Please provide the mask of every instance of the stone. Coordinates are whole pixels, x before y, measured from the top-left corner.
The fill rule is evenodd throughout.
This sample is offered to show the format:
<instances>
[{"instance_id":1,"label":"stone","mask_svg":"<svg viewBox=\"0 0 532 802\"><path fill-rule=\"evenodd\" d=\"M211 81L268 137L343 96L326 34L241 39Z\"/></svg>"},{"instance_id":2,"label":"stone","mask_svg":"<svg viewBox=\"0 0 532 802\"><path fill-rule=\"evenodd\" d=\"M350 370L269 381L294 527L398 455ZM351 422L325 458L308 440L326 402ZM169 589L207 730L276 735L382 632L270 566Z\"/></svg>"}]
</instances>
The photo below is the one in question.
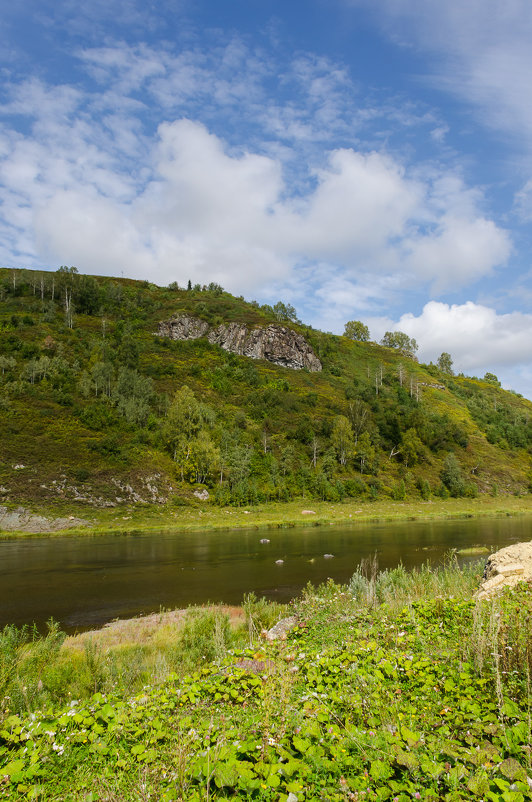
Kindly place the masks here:
<instances>
[{"instance_id":1,"label":"stone","mask_svg":"<svg viewBox=\"0 0 532 802\"><path fill-rule=\"evenodd\" d=\"M476 599L486 599L498 593L506 587L512 587L523 581L532 582L532 541L509 545L489 556L484 569L483 580L476 594Z\"/></svg>"},{"instance_id":2,"label":"stone","mask_svg":"<svg viewBox=\"0 0 532 802\"><path fill-rule=\"evenodd\" d=\"M266 544L270 543L270 540L266 538L261 538L259 542L262 544Z\"/></svg>"},{"instance_id":3,"label":"stone","mask_svg":"<svg viewBox=\"0 0 532 802\"><path fill-rule=\"evenodd\" d=\"M302 510L301 513L303 515L315 515L316 513L315 511L311 510Z\"/></svg>"},{"instance_id":4,"label":"stone","mask_svg":"<svg viewBox=\"0 0 532 802\"><path fill-rule=\"evenodd\" d=\"M193 495L201 501L207 501L209 498L209 492L205 489L201 490L198 490L194 491Z\"/></svg>"},{"instance_id":5,"label":"stone","mask_svg":"<svg viewBox=\"0 0 532 802\"><path fill-rule=\"evenodd\" d=\"M495 566L495 574L504 576L524 574L524 566L520 564L515 563L506 565Z\"/></svg>"},{"instance_id":6,"label":"stone","mask_svg":"<svg viewBox=\"0 0 532 802\"><path fill-rule=\"evenodd\" d=\"M281 639L285 640L287 635L297 624L297 619L294 615L286 618L282 619L269 630L266 633L266 639L270 641Z\"/></svg>"},{"instance_id":7,"label":"stone","mask_svg":"<svg viewBox=\"0 0 532 802\"><path fill-rule=\"evenodd\" d=\"M326 554L323 555L325 559L331 559L335 557L333 556L335 555L326 553Z\"/></svg>"},{"instance_id":8,"label":"stone","mask_svg":"<svg viewBox=\"0 0 532 802\"><path fill-rule=\"evenodd\" d=\"M275 561L275 564L278 565L282 565L284 564L284 560L280 559L279 559Z\"/></svg>"},{"instance_id":9,"label":"stone","mask_svg":"<svg viewBox=\"0 0 532 802\"><path fill-rule=\"evenodd\" d=\"M290 328L276 324L250 329L244 324L235 322L220 325L211 329L206 321L187 315L183 315L166 321L160 321L156 335L176 340L189 340L207 336L210 343L218 345L227 351L255 359L264 359L278 365L298 370L306 369L312 372L322 371L321 362L303 336Z\"/></svg>"},{"instance_id":10,"label":"stone","mask_svg":"<svg viewBox=\"0 0 532 802\"><path fill-rule=\"evenodd\" d=\"M161 322L159 325L158 335L167 337L174 340L182 340L197 339L205 336L209 328L209 324L201 319L185 315L166 321Z\"/></svg>"}]
</instances>

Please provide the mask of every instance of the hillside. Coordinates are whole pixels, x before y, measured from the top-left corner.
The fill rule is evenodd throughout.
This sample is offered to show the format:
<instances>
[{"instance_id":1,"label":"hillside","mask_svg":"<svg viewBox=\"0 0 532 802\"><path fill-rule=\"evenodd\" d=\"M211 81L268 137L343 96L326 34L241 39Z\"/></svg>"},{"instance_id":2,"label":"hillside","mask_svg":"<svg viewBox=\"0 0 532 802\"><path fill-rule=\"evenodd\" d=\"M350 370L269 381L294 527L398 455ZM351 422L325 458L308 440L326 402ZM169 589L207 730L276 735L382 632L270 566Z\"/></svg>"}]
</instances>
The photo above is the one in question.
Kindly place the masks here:
<instances>
[{"instance_id":1,"label":"hillside","mask_svg":"<svg viewBox=\"0 0 532 802\"><path fill-rule=\"evenodd\" d=\"M218 286L181 288L123 279L85 276L66 268L53 272L0 270L0 504L23 504L33 508L107 506L136 503L186 505L199 503L193 492L208 489L210 503L235 506L302 498L322 500L429 498L433 495L521 494L529 491L532 438L531 402L499 388L498 383L442 373L436 366L419 364L396 349L324 333L299 323L291 306L262 307L226 293ZM306 346L322 369L296 369L226 351L223 338L243 330L256 345L258 329L278 333L281 327ZM204 336L184 340L171 339L162 325L185 316L203 323Z\"/></svg>"}]
</instances>

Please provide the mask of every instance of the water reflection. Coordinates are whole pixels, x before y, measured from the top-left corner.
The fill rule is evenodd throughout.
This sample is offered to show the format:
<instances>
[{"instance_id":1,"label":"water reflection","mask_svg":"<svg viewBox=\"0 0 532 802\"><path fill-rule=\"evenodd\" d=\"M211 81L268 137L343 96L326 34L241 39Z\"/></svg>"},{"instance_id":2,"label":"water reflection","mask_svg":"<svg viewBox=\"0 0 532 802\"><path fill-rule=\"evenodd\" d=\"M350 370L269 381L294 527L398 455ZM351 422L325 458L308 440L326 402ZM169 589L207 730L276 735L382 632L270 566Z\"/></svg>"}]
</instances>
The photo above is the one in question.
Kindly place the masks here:
<instances>
[{"instance_id":1,"label":"water reflection","mask_svg":"<svg viewBox=\"0 0 532 802\"><path fill-rule=\"evenodd\" d=\"M259 543L265 534L259 530L95 536L0 541L0 625L36 622L41 627L51 616L69 631L97 626L116 617L126 617L194 603L215 602L240 603L244 594L251 591L271 599L286 601L295 596L308 581L317 584L331 577L337 581L347 581L361 560L376 553L380 568L390 568L401 562L407 567L419 566L428 560L435 564L442 561L449 550L485 544L491 551L514 542L531 539L532 518L431 522L415 522L348 527L317 527L267 531L268 543ZM334 559L324 559L325 553L334 554Z\"/></svg>"}]
</instances>

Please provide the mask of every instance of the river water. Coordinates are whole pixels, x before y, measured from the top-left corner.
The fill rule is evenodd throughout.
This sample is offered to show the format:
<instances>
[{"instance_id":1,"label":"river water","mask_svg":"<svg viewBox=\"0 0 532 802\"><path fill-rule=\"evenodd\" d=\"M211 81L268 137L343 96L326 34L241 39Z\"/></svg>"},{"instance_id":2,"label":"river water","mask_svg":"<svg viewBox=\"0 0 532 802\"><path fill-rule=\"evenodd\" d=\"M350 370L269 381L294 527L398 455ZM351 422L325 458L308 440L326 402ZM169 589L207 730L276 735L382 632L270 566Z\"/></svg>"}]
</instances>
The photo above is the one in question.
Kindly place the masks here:
<instances>
[{"instance_id":1,"label":"river water","mask_svg":"<svg viewBox=\"0 0 532 802\"><path fill-rule=\"evenodd\" d=\"M271 530L252 530L124 535L73 536L0 541L0 625L35 623L41 628L51 616L68 632L93 628L113 619L208 602L241 603L244 594L251 592L278 601L287 601L297 595L307 582L320 583L330 577L339 582L346 582L362 559L376 555L380 569L393 567L402 562L408 569L428 562L439 564L450 551L484 544L492 551L512 543L532 539L532 517L481 520L355 525L350 527L326 526ZM260 543L266 537L270 543Z\"/></svg>"}]
</instances>

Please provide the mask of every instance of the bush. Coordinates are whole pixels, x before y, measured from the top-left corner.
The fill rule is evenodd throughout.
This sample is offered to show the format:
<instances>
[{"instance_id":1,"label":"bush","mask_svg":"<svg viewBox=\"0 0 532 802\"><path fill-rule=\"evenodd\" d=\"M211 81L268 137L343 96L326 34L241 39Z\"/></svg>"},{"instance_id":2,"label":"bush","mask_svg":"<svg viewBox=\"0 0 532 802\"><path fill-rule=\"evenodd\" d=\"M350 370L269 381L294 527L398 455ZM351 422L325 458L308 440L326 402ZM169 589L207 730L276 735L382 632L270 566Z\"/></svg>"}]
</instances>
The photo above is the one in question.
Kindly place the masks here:
<instances>
[{"instance_id":1,"label":"bush","mask_svg":"<svg viewBox=\"0 0 532 802\"><path fill-rule=\"evenodd\" d=\"M402 501L406 499L406 488L405 483L402 478L395 486L393 489L393 499L397 501Z\"/></svg>"}]
</instances>

